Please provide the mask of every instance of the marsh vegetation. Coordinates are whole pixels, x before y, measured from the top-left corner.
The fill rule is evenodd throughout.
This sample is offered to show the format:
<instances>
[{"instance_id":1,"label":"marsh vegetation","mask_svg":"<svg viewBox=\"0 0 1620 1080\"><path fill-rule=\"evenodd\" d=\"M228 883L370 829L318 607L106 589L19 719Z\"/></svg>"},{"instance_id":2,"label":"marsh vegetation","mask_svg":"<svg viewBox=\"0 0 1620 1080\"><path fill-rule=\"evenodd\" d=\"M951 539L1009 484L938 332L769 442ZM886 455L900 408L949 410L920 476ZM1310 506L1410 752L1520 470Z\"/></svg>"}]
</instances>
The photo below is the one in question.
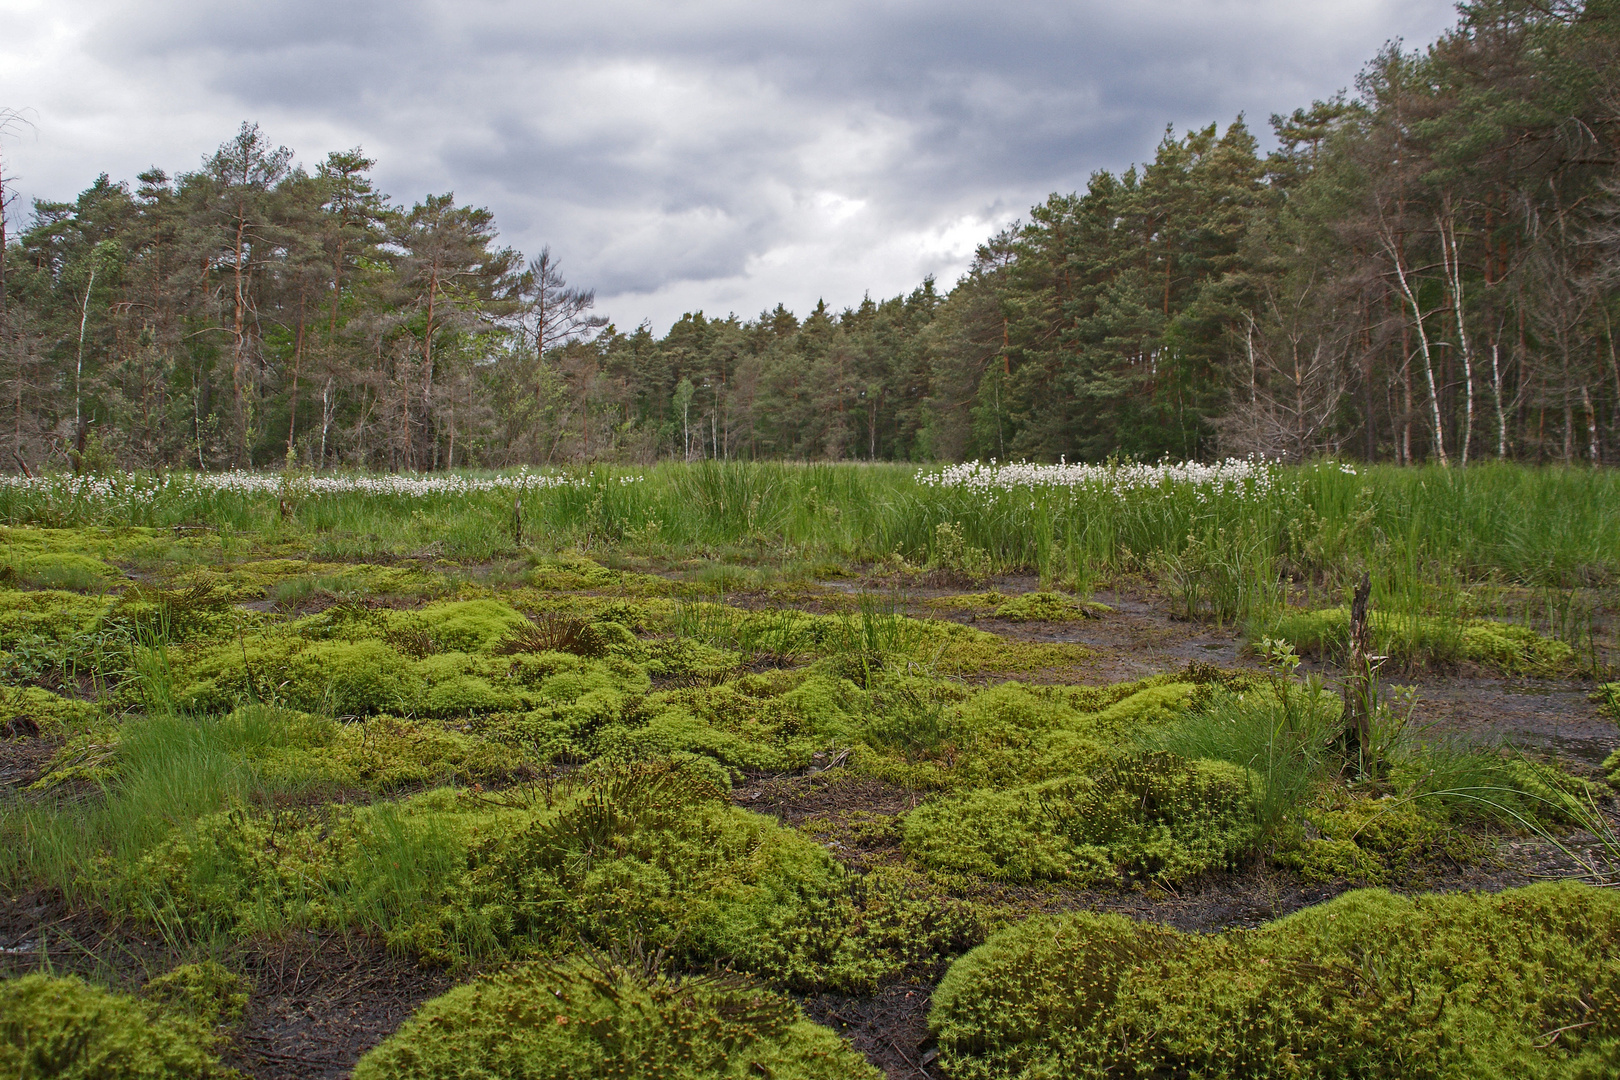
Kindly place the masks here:
<instances>
[{"instance_id":1,"label":"marsh vegetation","mask_svg":"<svg viewBox=\"0 0 1620 1080\"><path fill-rule=\"evenodd\" d=\"M0 1070L24 1076L773 1076L1470 1075L1505 1061L1521 1076L1608 1076L1620 1061L1613 775L1614 663L1620 481L1600 470L1283 467L1231 462L1217 466L912 468L711 463L550 474L43 478L0 485ZM1347 758L1338 666L1349 639L1348 591L1369 572L1377 668L1369 739ZM1550 694L1567 727L1597 732L1577 754L1543 728L1432 707L1457 689Z\"/></svg>"}]
</instances>

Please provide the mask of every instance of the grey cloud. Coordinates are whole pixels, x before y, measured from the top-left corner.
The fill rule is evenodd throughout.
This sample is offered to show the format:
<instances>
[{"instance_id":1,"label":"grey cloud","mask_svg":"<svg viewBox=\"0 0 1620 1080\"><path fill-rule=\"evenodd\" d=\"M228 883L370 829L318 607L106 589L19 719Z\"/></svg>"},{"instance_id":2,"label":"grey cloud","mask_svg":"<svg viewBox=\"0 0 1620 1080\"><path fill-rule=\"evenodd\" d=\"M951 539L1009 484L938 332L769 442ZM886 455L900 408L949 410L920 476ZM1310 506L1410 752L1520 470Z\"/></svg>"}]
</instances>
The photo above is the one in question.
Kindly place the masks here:
<instances>
[{"instance_id":1,"label":"grey cloud","mask_svg":"<svg viewBox=\"0 0 1620 1080\"><path fill-rule=\"evenodd\" d=\"M911 262L877 252L901 236L925 233L964 217L989 221L1057 190L1074 190L1097 168L1117 169L1151 154L1166 124L1226 123L1242 110L1260 135L1268 113L1308 103L1350 83L1360 63L1391 35L1431 36L1451 20L1450 0L1299 5L1276 0L1158 0L1130 5L1072 1L751 3L614 0L593 5L303 0L258 5L177 0L128 6L69 0L94 28L83 38L88 56L140 94L177 80L205 102L208 113L259 118L274 139L292 141L279 126L349 133L379 159L378 177L399 198L450 188L495 210L509 241L530 250L549 240L574 277L608 295L692 294L691 283L709 282L748 311L775 299L749 293L748 278L779 251L803 249L846 265L804 267L801 304L869 256L873 274L913 272ZM845 220L816 206L828 192L860 203ZM960 267L944 255L917 255L950 276ZM908 280L872 280L873 294L909 287ZM307 161L331 147L299 145ZM217 143L229 128L197 136ZM105 163L85 160L86 179ZM642 312L615 311L622 323Z\"/></svg>"}]
</instances>

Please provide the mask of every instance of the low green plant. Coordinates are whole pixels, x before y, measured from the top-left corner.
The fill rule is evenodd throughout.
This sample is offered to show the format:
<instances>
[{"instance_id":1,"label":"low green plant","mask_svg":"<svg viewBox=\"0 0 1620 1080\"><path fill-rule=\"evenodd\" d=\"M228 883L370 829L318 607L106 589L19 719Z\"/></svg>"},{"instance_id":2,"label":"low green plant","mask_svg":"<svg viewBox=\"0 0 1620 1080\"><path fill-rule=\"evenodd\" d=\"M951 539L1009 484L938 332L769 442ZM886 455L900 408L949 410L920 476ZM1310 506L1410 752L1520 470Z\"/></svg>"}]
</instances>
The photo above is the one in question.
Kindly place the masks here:
<instances>
[{"instance_id":1,"label":"low green plant","mask_svg":"<svg viewBox=\"0 0 1620 1080\"><path fill-rule=\"evenodd\" d=\"M1213 687L1203 703L1160 730L1142 734L1143 744L1191 759L1220 760L1242 767L1253 779L1252 797L1256 821L1268 837L1293 813L1338 766L1330 750L1340 718L1340 702L1316 681L1302 685L1287 679L1237 690Z\"/></svg>"},{"instance_id":2,"label":"low green plant","mask_svg":"<svg viewBox=\"0 0 1620 1080\"><path fill-rule=\"evenodd\" d=\"M249 985L246 978L212 959L200 962L184 964L148 981L141 992L143 997L168 1012L188 1016L209 1027L233 1025L241 1020L249 1000Z\"/></svg>"},{"instance_id":3,"label":"low green plant","mask_svg":"<svg viewBox=\"0 0 1620 1080\"><path fill-rule=\"evenodd\" d=\"M122 576L100 559L88 555L72 553L49 553L25 558L17 569L17 579L20 584L43 590L60 590L81 593L98 593L106 591Z\"/></svg>"},{"instance_id":4,"label":"low green plant","mask_svg":"<svg viewBox=\"0 0 1620 1080\"><path fill-rule=\"evenodd\" d=\"M658 1076L679 1080L762 1076L793 1080L874 1080L881 1075L832 1032L807 1020L791 1000L731 976L676 977L601 957L584 957L555 964L528 964L476 980L424 1004L400 1030L364 1056L354 1070L355 1080L577 1080Z\"/></svg>"},{"instance_id":5,"label":"low green plant","mask_svg":"<svg viewBox=\"0 0 1620 1080\"><path fill-rule=\"evenodd\" d=\"M932 965L979 940L979 921L968 906L943 898L903 875L856 876L835 863L820 846L769 819L727 805L721 775L690 756L658 762L602 762L559 784L492 796L446 789L371 807L214 814L154 849L132 875L140 902L200 934L272 932L292 925L360 929L382 933L394 945L438 961L555 955L584 942L608 948L642 940L689 964L725 961L793 988L865 991L911 968Z\"/></svg>"},{"instance_id":6,"label":"low green plant","mask_svg":"<svg viewBox=\"0 0 1620 1080\"><path fill-rule=\"evenodd\" d=\"M1375 610L1369 615L1374 649L1408 667L1446 666L1465 661L1512 674L1550 676L1570 670L1576 658L1573 648L1565 642L1543 636L1524 626L1488 620L1455 620L1413 613ZM1348 648L1349 616L1346 607L1304 611L1295 610L1284 613L1269 624L1268 634L1292 643L1302 654L1331 659L1341 658Z\"/></svg>"},{"instance_id":7,"label":"low green plant","mask_svg":"<svg viewBox=\"0 0 1620 1080\"><path fill-rule=\"evenodd\" d=\"M1490 894L1441 894L1408 899L1372 889L1351 893L1260 928L1200 937L1113 916L1084 913L1033 918L1002 932L954 963L934 993L930 1025L939 1040L941 1067L957 1079L1159 1075L1248 1078L1319 1076L1418 1078L1501 1076L1592 1080L1620 1069L1620 973L1612 961L1620 940L1620 895L1564 881Z\"/></svg>"},{"instance_id":8,"label":"low green plant","mask_svg":"<svg viewBox=\"0 0 1620 1080\"><path fill-rule=\"evenodd\" d=\"M1110 609L1105 605L1089 602L1081 602L1061 593L1049 591L1037 591L1020 595L996 604L993 613L996 617L1014 621L1061 622L1096 617Z\"/></svg>"},{"instance_id":9,"label":"low green plant","mask_svg":"<svg viewBox=\"0 0 1620 1080\"><path fill-rule=\"evenodd\" d=\"M976 582L988 580L994 563L989 552L967 542L961 522L941 522L934 528L927 567Z\"/></svg>"},{"instance_id":10,"label":"low green plant","mask_svg":"<svg viewBox=\"0 0 1620 1080\"><path fill-rule=\"evenodd\" d=\"M1244 769L1220 761L1190 761L1163 752L1119 757L1093 774L1003 790L980 790L930 801L908 815L903 826L906 852L928 866L1010 881L1055 880L1087 884L1114 883L1123 876L1175 882L1212 868L1229 867L1254 847L1260 835L1251 805L1252 780Z\"/></svg>"},{"instance_id":11,"label":"low green plant","mask_svg":"<svg viewBox=\"0 0 1620 1080\"><path fill-rule=\"evenodd\" d=\"M230 1078L240 1075L219 1062L215 1018L193 1012L188 1001L171 1012L161 994L154 1000L144 1001L97 987L75 977L58 977L38 973L0 980L0 1074L10 1077L68 1080L126 1080Z\"/></svg>"},{"instance_id":12,"label":"low green plant","mask_svg":"<svg viewBox=\"0 0 1620 1080\"><path fill-rule=\"evenodd\" d=\"M1299 809L1290 843L1279 844L1273 860L1299 873L1306 881L1347 881L1375 885L1421 882L1433 869L1479 862L1480 843L1445 820L1426 813L1412 800L1345 796L1335 792Z\"/></svg>"}]
</instances>

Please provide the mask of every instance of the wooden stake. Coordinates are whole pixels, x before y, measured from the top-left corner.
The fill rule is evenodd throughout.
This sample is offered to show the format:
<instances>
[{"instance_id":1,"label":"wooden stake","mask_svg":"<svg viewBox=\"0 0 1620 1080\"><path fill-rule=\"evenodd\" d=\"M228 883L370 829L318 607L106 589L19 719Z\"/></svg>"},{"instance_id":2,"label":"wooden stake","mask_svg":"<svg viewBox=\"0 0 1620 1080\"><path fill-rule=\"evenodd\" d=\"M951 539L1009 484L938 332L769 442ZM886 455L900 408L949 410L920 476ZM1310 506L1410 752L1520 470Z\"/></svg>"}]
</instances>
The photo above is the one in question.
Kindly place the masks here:
<instances>
[{"instance_id":1,"label":"wooden stake","mask_svg":"<svg viewBox=\"0 0 1620 1080\"><path fill-rule=\"evenodd\" d=\"M1344 727L1342 741L1347 762L1358 779L1366 771L1369 764L1365 759L1371 748L1371 715L1373 707L1372 662L1368 610L1370 595L1370 573L1364 572L1354 592L1350 614L1349 654L1343 693Z\"/></svg>"}]
</instances>

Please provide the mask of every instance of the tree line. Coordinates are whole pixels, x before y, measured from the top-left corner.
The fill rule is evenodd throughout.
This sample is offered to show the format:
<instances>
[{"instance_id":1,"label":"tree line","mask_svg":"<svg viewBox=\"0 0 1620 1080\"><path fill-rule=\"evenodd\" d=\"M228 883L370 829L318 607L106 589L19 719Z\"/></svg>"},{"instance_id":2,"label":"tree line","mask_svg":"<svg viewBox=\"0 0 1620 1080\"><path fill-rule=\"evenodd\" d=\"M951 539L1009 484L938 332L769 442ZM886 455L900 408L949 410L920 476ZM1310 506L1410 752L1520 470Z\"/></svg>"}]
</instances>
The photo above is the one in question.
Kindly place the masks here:
<instances>
[{"instance_id":1,"label":"tree line","mask_svg":"<svg viewBox=\"0 0 1620 1080\"><path fill-rule=\"evenodd\" d=\"M406 470L671 457L911 460L1208 457L1231 453L1465 464L1480 457L1599 463L1620 458L1620 0L1481 0L1460 5L1457 25L1424 51L1386 45L1346 93L1270 119L1279 149L1265 155L1244 121L1165 135L1152 161L1051 197L979 248L969 271L946 292L930 278L906 295L796 316L781 305L750 319L687 314L663 334L620 330L595 311L593 292L568 285L549 249L529 260L498 242L493 215L444 194L398 206L377 190L363 151L333 152L310 172L249 123L192 173L143 172L134 187L101 177L72 203L36 202L29 224L0 241L0 452L12 468L335 466Z\"/></svg>"}]
</instances>

